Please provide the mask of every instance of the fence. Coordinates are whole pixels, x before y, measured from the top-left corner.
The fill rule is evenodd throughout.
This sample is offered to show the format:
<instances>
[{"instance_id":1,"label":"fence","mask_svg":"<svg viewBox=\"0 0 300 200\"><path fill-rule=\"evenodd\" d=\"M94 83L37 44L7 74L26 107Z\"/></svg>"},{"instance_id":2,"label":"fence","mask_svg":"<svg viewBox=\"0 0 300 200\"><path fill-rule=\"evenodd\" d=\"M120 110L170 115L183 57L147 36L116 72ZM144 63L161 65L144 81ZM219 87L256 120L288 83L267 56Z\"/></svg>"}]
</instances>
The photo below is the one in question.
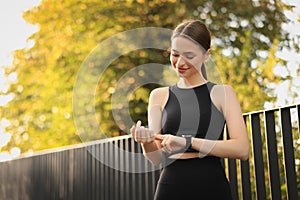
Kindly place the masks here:
<instances>
[{"instance_id":1,"label":"fence","mask_svg":"<svg viewBox=\"0 0 300 200\"><path fill-rule=\"evenodd\" d=\"M284 199L295 200L300 199L300 127L299 123L300 115L300 105L294 105L273 109L265 110L244 114L244 118L249 130L252 147L249 160L245 161L239 161L228 158L228 173L234 197L234 199L264 199L280 200Z\"/></svg>"},{"instance_id":2,"label":"fence","mask_svg":"<svg viewBox=\"0 0 300 200\"><path fill-rule=\"evenodd\" d=\"M159 169L153 167L143 156L137 157L135 153L141 153L141 148L128 136L114 138L73 146L38 153L34 155L0 163L0 200L44 200L51 199L90 200L94 199L101 200L143 200L152 199L159 173ZM243 161L232 159L225 159L224 164L231 186L234 199L274 199L281 199L298 200L300 191L300 136L299 131L300 105L293 105L280 108L265 110L244 114L245 123L249 129L249 136L252 146L249 160ZM132 173L139 170L139 173Z\"/></svg>"}]
</instances>

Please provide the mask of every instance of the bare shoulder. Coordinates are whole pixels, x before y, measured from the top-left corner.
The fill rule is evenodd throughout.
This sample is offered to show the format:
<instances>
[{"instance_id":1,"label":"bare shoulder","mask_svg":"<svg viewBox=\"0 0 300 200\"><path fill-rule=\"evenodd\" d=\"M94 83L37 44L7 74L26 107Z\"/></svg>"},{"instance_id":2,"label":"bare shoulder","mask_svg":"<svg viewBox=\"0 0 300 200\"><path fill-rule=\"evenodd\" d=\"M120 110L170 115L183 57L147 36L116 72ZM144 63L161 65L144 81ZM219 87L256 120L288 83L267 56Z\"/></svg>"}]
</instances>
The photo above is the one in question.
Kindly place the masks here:
<instances>
[{"instance_id":1,"label":"bare shoulder","mask_svg":"<svg viewBox=\"0 0 300 200\"><path fill-rule=\"evenodd\" d=\"M155 89L151 91L151 94L160 95L158 94L166 93L169 89L169 87L157 87L159 88L155 88Z\"/></svg>"},{"instance_id":2,"label":"bare shoulder","mask_svg":"<svg viewBox=\"0 0 300 200\"><path fill-rule=\"evenodd\" d=\"M225 110L226 102L227 102L231 101L228 99L232 99L233 96L235 98L236 95L234 90L232 86L224 84L218 84L213 87L211 93L211 97L213 102L220 111L224 112Z\"/></svg>"},{"instance_id":3,"label":"bare shoulder","mask_svg":"<svg viewBox=\"0 0 300 200\"><path fill-rule=\"evenodd\" d=\"M223 84L217 84L219 85L215 85L212 90L211 94L217 98L225 99L231 96L231 95L235 95L235 92L233 87L229 85Z\"/></svg>"},{"instance_id":4,"label":"bare shoulder","mask_svg":"<svg viewBox=\"0 0 300 200\"><path fill-rule=\"evenodd\" d=\"M149 100L149 104L153 105L157 104L161 106L163 108L168 98L169 90L169 88L167 87L160 87L158 88L157 88L151 91Z\"/></svg>"},{"instance_id":5,"label":"bare shoulder","mask_svg":"<svg viewBox=\"0 0 300 200\"><path fill-rule=\"evenodd\" d=\"M160 88L155 88L155 89L151 91L150 96L150 97L153 96L158 97L162 95L166 95L168 92L168 87L158 87Z\"/></svg>"}]
</instances>

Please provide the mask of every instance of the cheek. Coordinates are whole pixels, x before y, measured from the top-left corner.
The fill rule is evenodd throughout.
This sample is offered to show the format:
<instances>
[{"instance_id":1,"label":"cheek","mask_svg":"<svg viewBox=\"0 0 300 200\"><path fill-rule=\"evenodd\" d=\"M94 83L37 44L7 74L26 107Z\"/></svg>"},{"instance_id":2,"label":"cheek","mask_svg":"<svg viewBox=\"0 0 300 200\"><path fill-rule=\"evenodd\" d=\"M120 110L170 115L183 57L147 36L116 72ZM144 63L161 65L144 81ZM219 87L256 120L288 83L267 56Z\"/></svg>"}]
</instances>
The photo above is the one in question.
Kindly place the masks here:
<instances>
[{"instance_id":1,"label":"cheek","mask_svg":"<svg viewBox=\"0 0 300 200\"><path fill-rule=\"evenodd\" d=\"M170 57L170 61L173 67L175 64L176 64L178 59L172 56Z\"/></svg>"},{"instance_id":2,"label":"cheek","mask_svg":"<svg viewBox=\"0 0 300 200\"><path fill-rule=\"evenodd\" d=\"M201 62L198 60L194 60L189 62L188 61L188 65L193 67L199 69L201 68L202 62Z\"/></svg>"}]
</instances>

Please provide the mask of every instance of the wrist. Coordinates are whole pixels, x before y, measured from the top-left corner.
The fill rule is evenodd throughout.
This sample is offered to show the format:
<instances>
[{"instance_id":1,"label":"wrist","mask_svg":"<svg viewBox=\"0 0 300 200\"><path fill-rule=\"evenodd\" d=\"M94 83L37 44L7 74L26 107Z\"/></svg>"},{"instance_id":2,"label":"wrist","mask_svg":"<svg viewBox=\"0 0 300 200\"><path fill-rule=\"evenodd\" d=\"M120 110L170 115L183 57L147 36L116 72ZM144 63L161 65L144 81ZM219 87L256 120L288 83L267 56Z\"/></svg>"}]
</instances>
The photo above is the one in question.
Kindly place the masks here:
<instances>
[{"instance_id":1,"label":"wrist","mask_svg":"<svg viewBox=\"0 0 300 200\"><path fill-rule=\"evenodd\" d=\"M182 135L182 136L185 140L186 144L185 145L185 149L189 149L192 148L192 141L193 139L192 135Z\"/></svg>"},{"instance_id":2,"label":"wrist","mask_svg":"<svg viewBox=\"0 0 300 200\"><path fill-rule=\"evenodd\" d=\"M143 146L146 145L150 145L155 142L153 141L155 140L150 140L152 141L141 142L141 143Z\"/></svg>"},{"instance_id":3,"label":"wrist","mask_svg":"<svg viewBox=\"0 0 300 200\"><path fill-rule=\"evenodd\" d=\"M191 138L191 147L189 148L194 148L194 139L196 138L192 137Z\"/></svg>"}]
</instances>

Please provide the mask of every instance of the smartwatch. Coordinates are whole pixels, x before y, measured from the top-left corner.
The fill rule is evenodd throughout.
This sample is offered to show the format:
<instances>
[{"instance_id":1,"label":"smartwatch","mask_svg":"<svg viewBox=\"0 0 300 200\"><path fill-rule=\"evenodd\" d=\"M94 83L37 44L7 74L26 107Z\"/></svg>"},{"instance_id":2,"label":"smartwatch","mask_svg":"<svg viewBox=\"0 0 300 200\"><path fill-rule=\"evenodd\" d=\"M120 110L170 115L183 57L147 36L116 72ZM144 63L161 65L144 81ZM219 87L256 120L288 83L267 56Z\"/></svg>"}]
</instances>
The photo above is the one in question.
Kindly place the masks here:
<instances>
[{"instance_id":1,"label":"smartwatch","mask_svg":"<svg viewBox=\"0 0 300 200\"><path fill-rule=\"evenodd\" d=\"M186 144L185 149L190 149L192 146L192 140L191 142L192 138L192 135L182 135L183 139L184 137L186 141Z\"/></svg>"}]
</instances>

